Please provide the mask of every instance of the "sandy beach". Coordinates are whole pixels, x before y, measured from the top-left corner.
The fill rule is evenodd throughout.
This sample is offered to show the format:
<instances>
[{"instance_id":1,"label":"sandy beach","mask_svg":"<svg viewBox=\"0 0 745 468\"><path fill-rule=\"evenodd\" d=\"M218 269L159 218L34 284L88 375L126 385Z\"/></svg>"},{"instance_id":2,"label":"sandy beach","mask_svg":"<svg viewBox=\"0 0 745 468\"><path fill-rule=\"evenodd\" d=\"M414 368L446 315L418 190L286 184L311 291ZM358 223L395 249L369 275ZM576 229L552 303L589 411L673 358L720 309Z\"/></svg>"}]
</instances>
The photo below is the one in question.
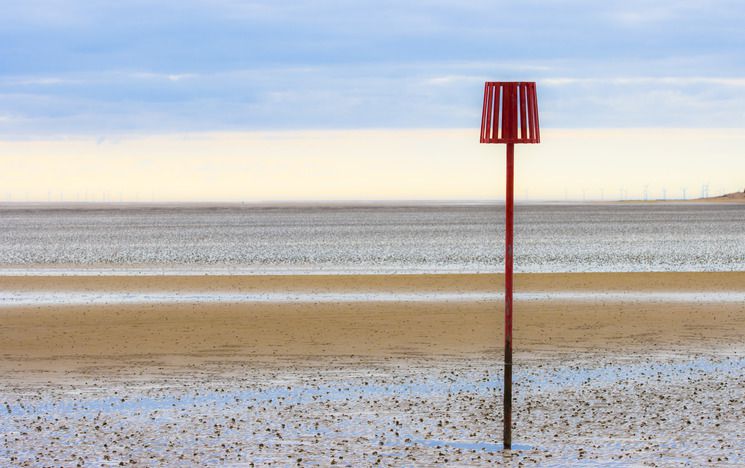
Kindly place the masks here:
<instances>
[{"instance_id":1,"label":"sandy beach","mask_svg":"<svg viewBox=\"0 0 745 468\"><path fill-rule=\"evenodd\" d=\"M745 74L745 2L435 2L189 1L121 2L59 0L3 3L0 89L0 467L601 467L745 467Z\"/></svg>"},{"instance_id":2,"label":"sandy beach","mask_svg":"<svg viewBox=\"0 0 745 468\"><path fill-rule=\"evenodd\" d=\"M220 464L252 461L264 464L412 464L575 463L584 460L605 464L743 463L745 394L745 303L742 299L745 272L725 273L595 273L518 275L515 325L516 375L515 451L506 456L499 450L502 328L499 275L161 276L20 276L0 278L0 356L3 441L0 456L4 464Z\"/></svg>"},{"instance_id":3,"label":"sandy beach","mask_svg":"<svg viewBox=\"0 0 745 468\"><path fill-rule=\"evenodd\" d=\"M301 276L132 276L110 277L93 276L61 277L37 276L0 277L0 290L37 294L52 291L82 295L81 304L14 306L9 302L1 307L0 352L3 356L2 370L24 378L33 367L42 371L79 369L108 360L114 365L128 359L146 359L153 362L178 360L199 362L215 355L243 360L305 356L385 356L477 354L498 355L502 341L501 301L477 296L438 298L444 293L485 293L502 291L502 275L305 275ZM528 353L544 350L607 350L611 352L641 352L663 347L723 347L741 344L745 335L745 303L736 300L723 303L704 300L690 301L690 296L646 297L644 293L736 293L745 291L745 272L727 273L610 273L517 275L516 288L521 293L534 293L530 300L520 301L515 327L517 351ZM133 293L162 292L161 298L132 304L105 303L85 304L88 299L112 292ZM250 301L251 293L302 294L311 299L292 302ZM193 302L167 303L168 297L187 296L202 292L218 298L227 294L227 301L214 302L196 297ZM316 298L339 292L341 299L321 301ZM418 300L405 300L407 292L420 294ZM231 302L231 297L249 296L249 300ZM376 300L376 293L386 293L386 300ZM357 293L345 302L344 294Z\"/></svg>"}]
</instances>

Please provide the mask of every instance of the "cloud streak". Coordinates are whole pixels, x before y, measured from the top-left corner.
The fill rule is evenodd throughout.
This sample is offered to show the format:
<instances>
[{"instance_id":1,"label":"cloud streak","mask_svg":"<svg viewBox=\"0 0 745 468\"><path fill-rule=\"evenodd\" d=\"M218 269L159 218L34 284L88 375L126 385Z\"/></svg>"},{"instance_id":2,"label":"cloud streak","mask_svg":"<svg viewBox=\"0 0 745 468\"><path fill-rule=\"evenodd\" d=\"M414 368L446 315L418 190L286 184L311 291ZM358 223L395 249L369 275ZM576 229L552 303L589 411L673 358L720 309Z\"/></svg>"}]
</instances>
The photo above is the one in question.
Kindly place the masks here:
<instances>
[{"instance_id":1,"label":"cloud streak","mask_svg":"<svg viewBox=\"0 0 745 468\"><path fill-rule=\"evenodd\" d=\"M595 78L556 78L549 77L540 79L540 83L550 86L563 86L584 85L588 84L593 85L633 86L637 85L670 86L677 87L686 86L703 85L733 87L745 87L745 77L732 77L728 78L708 77L617 77Z\"/></svg>"}]
</instances>

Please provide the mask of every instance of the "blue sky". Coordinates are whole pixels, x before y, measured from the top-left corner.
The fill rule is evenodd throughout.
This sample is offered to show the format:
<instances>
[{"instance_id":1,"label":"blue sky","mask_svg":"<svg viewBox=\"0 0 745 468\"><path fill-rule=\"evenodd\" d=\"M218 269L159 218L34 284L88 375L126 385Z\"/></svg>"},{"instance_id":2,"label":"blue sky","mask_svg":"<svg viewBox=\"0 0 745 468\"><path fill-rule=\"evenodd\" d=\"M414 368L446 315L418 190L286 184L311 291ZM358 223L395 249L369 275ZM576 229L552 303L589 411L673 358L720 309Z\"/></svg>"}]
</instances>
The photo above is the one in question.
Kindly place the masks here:
<instances>
[{"instance_id":1,"label":"blue sky","mask_svg":"<svg viewBox=\"0 0 745 468\"><path fill-rule=\"evenodd\" d=\"M194 132L312 129L423 128L461 128L478 127L483 80L538 80L542 123L545 128L679 127L712 128L745 127L745 6L740 0L578 1L277 1L190 0L154 2L138 1L29 0L2 5L0 21L0 139Z\"/></svg>"}]
</instances>

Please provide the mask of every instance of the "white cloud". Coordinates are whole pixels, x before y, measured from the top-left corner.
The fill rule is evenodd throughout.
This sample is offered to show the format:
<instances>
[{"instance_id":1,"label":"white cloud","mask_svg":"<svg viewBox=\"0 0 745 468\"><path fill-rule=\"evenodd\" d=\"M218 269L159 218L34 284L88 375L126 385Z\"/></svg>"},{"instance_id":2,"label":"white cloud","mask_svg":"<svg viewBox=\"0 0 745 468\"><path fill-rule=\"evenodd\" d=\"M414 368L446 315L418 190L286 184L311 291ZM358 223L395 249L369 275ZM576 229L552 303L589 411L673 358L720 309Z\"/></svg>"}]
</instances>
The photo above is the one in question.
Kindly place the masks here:
<instances>
[{"instance_id":1,"label":"white cloud","mask_svg":"<svg viewBox=\"0 0 745 468\"><path fill-rule=\"evenodd\" d=\"M148 72L142 71L127 74L130 76L137 79L142 79L163 80L168 81L175 82L198 77L199 75L192 73L162 73Z\"/></svg>"},{"instance_id":2,"label":"white cloud","mask_svg":"<svg viewBox=\"0 0 745 468\"><path fill-rule=\"evenodd\" d=\"M458 83L468 83L483 82L487 80L485 76L459 75L448 75L444 76L441 76L429 78L424 80L424 84L437 86L444 85L450 85Z\"/></svg>"},{"instance_id":3,"label":"white cloud","mask_svg":"<svg viewBox=\"0 0 745 468\"><path fill-rule=\"evenodd\" d=\"M37 77L7 77L3 79L0 79L0 85L7 86L49 86L63 84L77 83L80 81L60 77L42 76Z\"/></svg>"},{"instance_id":4,"label":"white cloud","mask_svg":"<svg viewBox=\"0 0 745 468\"><path fill-rule=\"evenodd\" d=\"M538 79L540 83L549 86L558 86L581 85L585 84L594 85L598 84L609 85L661 85L684 86L696 85L701 84L705 85L745 87L745 77L730 77L726 78L722 77L622 77L592 78L550 77Z\"/></svg>"}]
</instances>

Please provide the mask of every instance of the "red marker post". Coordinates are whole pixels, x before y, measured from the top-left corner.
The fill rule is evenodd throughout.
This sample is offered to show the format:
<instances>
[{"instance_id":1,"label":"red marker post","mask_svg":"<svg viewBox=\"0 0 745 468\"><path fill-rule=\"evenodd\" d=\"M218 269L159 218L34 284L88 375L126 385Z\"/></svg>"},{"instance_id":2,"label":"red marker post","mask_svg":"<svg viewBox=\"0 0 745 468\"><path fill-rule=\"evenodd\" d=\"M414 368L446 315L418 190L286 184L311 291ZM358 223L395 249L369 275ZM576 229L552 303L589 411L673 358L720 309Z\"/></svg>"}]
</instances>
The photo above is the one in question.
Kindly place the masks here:
<instances>
[{"instance_id":1,"label":"red marker post","mask_svg":"<svg viewBox=\"0 0 745 468\"><path fill-rule=\"evenodd\" d=\"M513 304L513 226L514 204L514 144L529 143L540 143L540 136L536 86L535 82L485 82L484 99L481 124L480 143L502 143L506 145L505 249L505 340L504 363L504 417L503 446L506 451L512 448L512 326Z\"/></svg>"}]
</instances>

